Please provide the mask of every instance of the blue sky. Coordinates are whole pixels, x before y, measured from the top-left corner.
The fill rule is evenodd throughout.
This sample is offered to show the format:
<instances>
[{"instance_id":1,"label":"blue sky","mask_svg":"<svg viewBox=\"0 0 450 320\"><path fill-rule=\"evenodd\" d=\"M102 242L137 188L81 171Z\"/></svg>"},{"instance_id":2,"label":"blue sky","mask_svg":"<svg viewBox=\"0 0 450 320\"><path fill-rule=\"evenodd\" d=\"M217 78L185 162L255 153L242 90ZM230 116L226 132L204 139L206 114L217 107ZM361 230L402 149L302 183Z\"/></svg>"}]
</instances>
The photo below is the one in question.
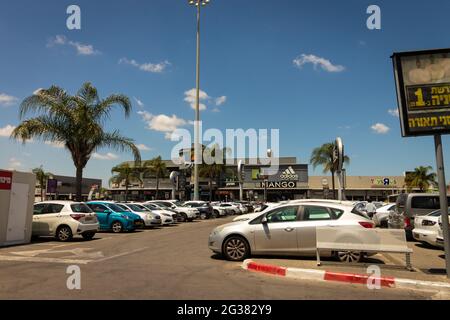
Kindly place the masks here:
<instances>
[{"instance_id":1,"label":"blue sky","mask_svg":"<svg viewBox=\"0 0 450 320\"><path fill-rule=\"evenodd\" d=\"M313 148L338 136L343 137L347 153L352 159L348 175L399 175L420 165L435 165L433 137L401 138L399 120L387 110L397 108L390 55L395 51L448 47L448 17L450 2L444 0L422 1L313 1L214 0L202 13L202 89L208 97L203 102L207 108L201 113L205 128L279 128L282 156L297 156L301 163L307 162ZM36 140L23 146L5 137L10 129L19 123L18 112L19 102L37 89L56 84L73 93L86 81L93 82L103 97L113 93L123 93L133 99L134 109L131 117L125 121L119 112L115 112L107 126L110 130L117 129L143 146L143 159L160 155L168 159L175 143L166 139L165 135L176 127L189 127L189 121L195 116L186 93L195 86L195 10L182 0L49 1L0 0L0 7L0 156L0 167L26 170L41 165L56 174L74 175L74 168L68 151ZM131 157L111 150L100 150L86 167L85 176L109 179L111 166ZM66 28L66 8L71 4L79 4L82 12L82 31L71 31ZM382 29L370 31L366 26L366 8L374 3L381 7ZM450 158L449 138L443 137L446 164ZM314 171L311 167L310 174L321 174L320 168Z\"/></svg>"}]
</instances>

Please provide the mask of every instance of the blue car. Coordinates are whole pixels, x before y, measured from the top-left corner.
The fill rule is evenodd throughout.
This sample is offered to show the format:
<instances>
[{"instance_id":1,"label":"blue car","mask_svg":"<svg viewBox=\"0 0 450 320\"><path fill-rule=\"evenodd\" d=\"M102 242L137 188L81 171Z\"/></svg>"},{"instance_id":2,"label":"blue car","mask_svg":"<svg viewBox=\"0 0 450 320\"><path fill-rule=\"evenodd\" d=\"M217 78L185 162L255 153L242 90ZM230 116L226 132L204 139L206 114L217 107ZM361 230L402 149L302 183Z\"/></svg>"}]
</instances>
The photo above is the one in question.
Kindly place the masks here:
<instances>
[{"instance_id":1,"label":"blue car","mask_svg":"<svg viewBox=\"0 0 450 320\"><path fill-rule=\"evenodd\" d=\"M100 226L100 230L107 230L116 233L127 231L134 231L135 229L143 227L144 222L141 217L135 214L130 212L126 212L121 208L115 204L110 202L96 201L91 201L86 204L96 213L98 221Z\"/></svg>"}]
</instances>

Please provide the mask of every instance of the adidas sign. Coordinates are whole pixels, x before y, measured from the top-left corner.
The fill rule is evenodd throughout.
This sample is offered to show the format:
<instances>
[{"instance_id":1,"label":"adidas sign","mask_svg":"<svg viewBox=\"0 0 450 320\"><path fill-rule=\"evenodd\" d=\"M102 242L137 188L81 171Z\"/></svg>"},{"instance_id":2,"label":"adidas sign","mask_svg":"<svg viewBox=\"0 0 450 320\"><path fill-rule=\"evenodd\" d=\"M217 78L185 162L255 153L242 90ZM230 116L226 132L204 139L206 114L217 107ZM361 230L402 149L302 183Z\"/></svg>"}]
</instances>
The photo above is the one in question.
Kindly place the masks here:
<instances>
[{"instance_id":1,"label":"adidas sign","mask_svg":"<svg viewBox=\"0 0 450 320\"><path fill-rule=\"evenodd\" d=\"M298 180L299 178L298 176L292 167L291 166L281 173L280 178L282 180Z\"/></svg>"}]
</instances>

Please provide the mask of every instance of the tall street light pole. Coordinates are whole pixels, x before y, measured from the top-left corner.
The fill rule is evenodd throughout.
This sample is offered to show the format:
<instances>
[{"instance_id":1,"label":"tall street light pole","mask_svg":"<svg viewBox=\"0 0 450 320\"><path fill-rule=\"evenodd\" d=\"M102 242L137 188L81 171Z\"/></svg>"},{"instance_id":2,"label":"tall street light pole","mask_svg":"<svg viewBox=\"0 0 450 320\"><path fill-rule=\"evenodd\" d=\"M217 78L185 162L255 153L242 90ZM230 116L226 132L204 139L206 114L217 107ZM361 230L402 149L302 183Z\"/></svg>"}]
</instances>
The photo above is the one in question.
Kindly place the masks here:
<instances>
[{"instance_id":1,"label":"tall street light pole","mask_svg":"<svg viewBox=\"0 0 450 320\"><path fill-rule=\"evenodd\" d=\"M201 7L209 4L210 0L189 0L188 3L197 7L197 33L196 74L196 99L195 112L194 135L194 196L194 200L199 200L199 161L201 158L201 151L199 139L200 131L199 133L200 119L200 19Z\"/></svg>"}]
</instances>

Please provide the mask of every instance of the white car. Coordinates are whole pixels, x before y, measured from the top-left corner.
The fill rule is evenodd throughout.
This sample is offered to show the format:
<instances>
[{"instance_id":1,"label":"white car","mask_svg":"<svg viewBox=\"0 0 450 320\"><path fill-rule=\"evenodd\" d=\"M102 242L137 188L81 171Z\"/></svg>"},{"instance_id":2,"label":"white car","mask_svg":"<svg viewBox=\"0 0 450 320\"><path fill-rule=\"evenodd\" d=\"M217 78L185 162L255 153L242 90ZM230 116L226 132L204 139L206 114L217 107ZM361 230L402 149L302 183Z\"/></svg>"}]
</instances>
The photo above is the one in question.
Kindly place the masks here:
<instances>
[{"instance_id":1,"label":"white car","mask_svg":"<svg viewBox=\"0 0 450 320\"><path fill-rule=\"evenodd\" d=\"M152 212L160 215L164 217L170 217L172 219L172 223L170 224L174 224L177 222L178 218L178 214L175 212L168 209L165 209L154 204L148 203L146 204L140 204L143 206L148 209ZM163 222L162 224L167 224ZM164 218L162 219L165 220Z\"/></svg>"},{"instance_id":2,"label":"white car","mask_svg":"<svg viewBox=\"0 0 450 320\"><path fill-rule=\"evenodd\" d=\"M321 226L344 227L349 237L361 237L358 231L362 228L374 228L374 223L357 212L353 212L353 205L312 202L305 202L296 204L284 204L273 208L264 213L260 213L257 217L249 221L232 222L215 228L209 236L209 249L216 253L222 254L230 261L241 261L252 255L314 255L316 251L316 228ZM339 251L330 253L336 256L340 261L351 262L358 261L367 254L363 252Z\"/></svg>"},{"instance_id":3,"label":"white car","mask_svg":"<svg viewBox=\"0 0 450 320\"><path fill-rule=\"evenodd\" d=\"M216 217L223 217L228 215L229 213L232 214L231 212L232 211L228 209L228 210L222 207L219 206L221 205L214 203L211 204L211 205L213 209L213 215Z\"/></svg>"},{"instance_id":4,"label":"white car","mask_svg":"<svg viewBox=\"0 0 450 320\"><path fill-rule=\"evenodd\" d=\"M141 217L144 222L145 227L153 227L166 224L173 223L171 218L170 221L161 215L150 211L149 209L139 204L135 203L117 203L117 205L122 208L126 211L133 213Z\"/></svg>"},{"instance_id":5,"label":"white car","mask_svg":"<svg viewBox=\"0 0 450 320\"><path fill-rule=\"evenodd\" d=\"M438 246L436 240L440 228L439 223L439 219L441 215L439 209L427 215L421 216L416 216L414 222L415 227L412 232L414 239L418 241L427 243L433 246Z\"/></svg>"},{"instance_id":6,"label":"white car","mask_svg":"<svg viewBox=\"0 0 450 320\"><path fill-rule=\"evenodd\" d=\"M45 201L34 205L32 229L32 235L36 237L43 236L53 236L58 240L63 242L71 240L74 235L80 235L87 240L91 240L99 229L99 223L96 215L86 204L69 201Z\"/></svg>"},{"instance_id":7,"label":"white car","mask_svg":"<svg viewBox=\"0 0 450 320\"><path fill-rule=\"evenodd\" d=\"M222 208L230 210L232 213L233 214L241 214L241 210L238 207L238 206L232 203L216 203L213 205L219 206L217 207Z\"/></svg>"},{"instance_id":8,"label":"white car","mask_svg":"<svg viewBox=\"0 0 450 320\"><path fill-rule=\"evenodd\" d=\"M180 214L180 221L184 222L187 221L192 221L195 219L199 218L200 213L197 209L188 207L185 207L182 205L179 206L173 203L173 201L158 200L155 200L151 201L145 202L145 204L150 203L154 203L154 204L162 206L167 207L174 210L178 213Z\"/></svg>"},{"instance_id":9,"label":"white car","mask_svg":"<svg viewBox=\"0 0 450 320\"><path fill-rule=\"evenodd\" d=\"M248 208L241 203L236 202L231 204L235 205L240 211L240 214L248 214Z\"/></svg>"},{"instance_id":10,"label":"white car","mask_svg":"<svg viewBox=\"0 0 450 320\"><path fill-rule=\"evenodd\" d=\"M396 203L391 203L377 209L376 212L372 218L372 219L377 227L382 227L386 228L388 227L388 223L389 215L391 211L395 211L396 207Z\"/></svg>"}]
</instances>

